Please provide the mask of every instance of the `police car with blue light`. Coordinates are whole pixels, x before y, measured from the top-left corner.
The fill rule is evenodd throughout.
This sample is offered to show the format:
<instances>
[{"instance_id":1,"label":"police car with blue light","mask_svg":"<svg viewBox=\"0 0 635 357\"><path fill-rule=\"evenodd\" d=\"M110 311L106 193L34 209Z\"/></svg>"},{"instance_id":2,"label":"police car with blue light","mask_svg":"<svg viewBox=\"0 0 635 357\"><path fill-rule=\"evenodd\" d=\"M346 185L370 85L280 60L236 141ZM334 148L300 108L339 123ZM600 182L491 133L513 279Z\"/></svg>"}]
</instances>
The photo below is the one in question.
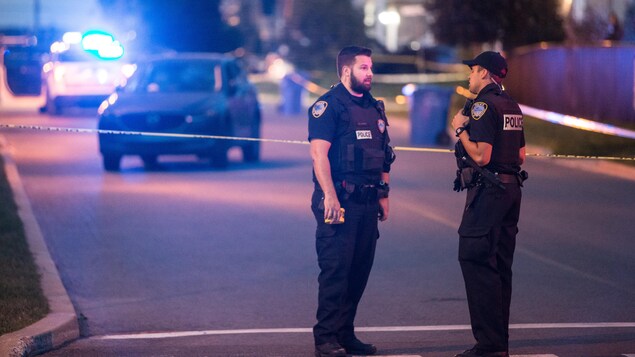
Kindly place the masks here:
<instances>
[{"instance_id":1,"label":"police car with blue light","mask_svg":"<svg viewBox=\"0 0 635 357\"><path fill-rule=\"evenodd\" d=\"M102 31L89 31L84 33L76 32L66 32L61 41L54 42L51 46L47 61L43 66L43 91L45 95L45 106L41 109L53 115L62 113L65 108L76 106L96 108L116 87L131 70L131 65L125 62L123 45L110 34Z\"/></svg>"}]
</instances>

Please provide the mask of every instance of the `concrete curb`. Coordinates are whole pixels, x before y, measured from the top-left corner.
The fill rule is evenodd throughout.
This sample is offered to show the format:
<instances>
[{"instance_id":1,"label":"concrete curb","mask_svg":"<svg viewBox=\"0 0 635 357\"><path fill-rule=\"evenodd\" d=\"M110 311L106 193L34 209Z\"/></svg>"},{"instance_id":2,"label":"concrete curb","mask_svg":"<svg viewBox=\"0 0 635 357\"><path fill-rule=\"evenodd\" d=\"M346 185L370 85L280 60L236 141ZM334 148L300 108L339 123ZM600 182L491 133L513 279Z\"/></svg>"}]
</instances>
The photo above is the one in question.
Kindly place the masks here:
<instances>
[{"instance_id":1,"label":"concrete curb","mask_svg":"<svg viewBox=\"0 0 635 357\"><path fill-rule=\"evenodd\" d=\"M25 192L15 164L4 139L0 136L0 153L4 161L6 174L14 195L14 199L18 207L18 213L23 223L27 241L41 276L41 284L44 294L48 300L50 311L45 318L21 330L0 336L0 356L7 356L11 357L36 355L58 347L64 344L79 338L80 334L78 320L73 306L60 278L59 273L51 257Z\"/></svg>"}]
</instances>

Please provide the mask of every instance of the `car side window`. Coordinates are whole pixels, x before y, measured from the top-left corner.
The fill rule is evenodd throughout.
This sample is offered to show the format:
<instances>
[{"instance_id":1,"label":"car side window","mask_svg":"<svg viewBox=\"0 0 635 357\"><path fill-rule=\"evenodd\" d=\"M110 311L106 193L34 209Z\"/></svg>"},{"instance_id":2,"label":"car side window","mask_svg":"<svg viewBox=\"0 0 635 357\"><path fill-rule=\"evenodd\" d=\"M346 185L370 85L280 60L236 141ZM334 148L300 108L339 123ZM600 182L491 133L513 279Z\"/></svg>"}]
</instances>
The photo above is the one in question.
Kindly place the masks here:
<instances>
[{"instance_id":1,"label":"car side window","mask_svg":"<svg viewBox=\"0 0 635 357\"><path fill-rule=\"evenodd\" d=\"M153 66L147 74L145 89L148 92L204 92L215 91L216 83L214 64L209 62L193 62L191 63L165 63Z\"/></svg>"},{"instance_id":2,"label":"car side window","mask_svg":"<svg viewBox=\"0 0 635 357\"><path fill-rule=\"evenodd\" d=\"M151 77L148 84L147 89L148 92L174 92L176 88L176 84L174 80L170 70L166 67L159 67L151 72Z\"/></svg>"}]
</instances>

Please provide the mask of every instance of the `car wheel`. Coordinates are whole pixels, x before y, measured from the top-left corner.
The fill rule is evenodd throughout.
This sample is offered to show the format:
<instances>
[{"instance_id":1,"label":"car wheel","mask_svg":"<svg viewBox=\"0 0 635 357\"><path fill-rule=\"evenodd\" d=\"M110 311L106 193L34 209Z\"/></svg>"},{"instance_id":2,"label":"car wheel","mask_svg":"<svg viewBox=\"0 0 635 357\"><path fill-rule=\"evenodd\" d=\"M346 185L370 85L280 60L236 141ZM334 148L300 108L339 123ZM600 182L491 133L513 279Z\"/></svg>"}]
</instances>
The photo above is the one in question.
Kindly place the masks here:
<instances>
[{"instance_id":1,"label":"car wheel","mask_svg":"<svg viewBox=\"0 0 635 357\"><path fill-rule=\"evenodd\" d=\"M158 166L158 156L156 155L142 155L141 158L144 164L145 169L156 169Z\"/></svg>"},{"instance_id":2,"label":"car wheel","mask_svg":"<svg viewBox=\"0 0 635 357\"><path fill-rule=\"evenodd\" d=\"M227 143L223 140L219 140L219 143L217 143L212 151L210 159L212 159L210 163L212 167L217 168L225 168L229 165L228 156L228 148Z\"/></svg>"},{"instance_id":3,"label":"car wheel","mask_svg":"<svg viewBox=\"0 0 635 357\"><path fill-rule=\"evenodd\" d=\"M243 160L246 162L258 162L260 159L260 141L248 141L242 148L243 156ZM254 118L252 122L251 135L254 138L260 138L260 128L261 114L259 108L257 108Z\"/></svg>"},{"instance_id":4,"label":"car wheel","mask_svg":"<svg viewBox=\"0 0 635 357\"><path fill-rule=\"evenodd\" d=\"M55 100L50 97L47 92L45 107L46 112L50 115L56 115L60 114L60 108L55 102Z\"/></svg>"},{"instance_id":5,"label":"car wheel","mask_svg":"<svg viewBox=\"0 0 635 357\"><path fill-rule=\"evenodd\" d=\"M246 162L258 162L260 159L260 142L256 141L251 141L246 144L242 146L243 160Z\"/></svg>"},{"instance_id":6,"label":"car wheel","mask_svg":"<svg viewBox=\"0 0 635 357\"><path fill-rule=\"evenodd\" d=\"M121 155L111 154L103 154L103 166L106 171L119 171L120 169L121 160L122 156Z\"/></svg>"}]
</instances>

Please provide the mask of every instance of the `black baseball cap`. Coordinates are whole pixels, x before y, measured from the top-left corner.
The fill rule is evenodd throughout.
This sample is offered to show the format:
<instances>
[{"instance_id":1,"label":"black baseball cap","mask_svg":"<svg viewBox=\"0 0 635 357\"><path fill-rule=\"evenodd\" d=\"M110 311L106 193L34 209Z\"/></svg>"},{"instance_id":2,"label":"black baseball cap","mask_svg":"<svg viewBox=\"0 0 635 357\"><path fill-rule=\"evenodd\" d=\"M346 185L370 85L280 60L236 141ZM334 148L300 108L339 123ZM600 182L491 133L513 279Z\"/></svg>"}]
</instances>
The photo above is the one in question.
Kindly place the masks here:
<instances>
[{"instance_id":1,"label":"black baseball cap","mask_svg":"<svg viewBox=\"0 0 635 357\"><path fill-rule=\"evenodd\" d=\"M475 65L478 65L486 69L493 74L501 78L505 78L508 71L507 63L505 59L497 52L491 51L486 51L471 60L467 60L461 61L465 64L471 67Z\"/></svg>"}]
</instances>

